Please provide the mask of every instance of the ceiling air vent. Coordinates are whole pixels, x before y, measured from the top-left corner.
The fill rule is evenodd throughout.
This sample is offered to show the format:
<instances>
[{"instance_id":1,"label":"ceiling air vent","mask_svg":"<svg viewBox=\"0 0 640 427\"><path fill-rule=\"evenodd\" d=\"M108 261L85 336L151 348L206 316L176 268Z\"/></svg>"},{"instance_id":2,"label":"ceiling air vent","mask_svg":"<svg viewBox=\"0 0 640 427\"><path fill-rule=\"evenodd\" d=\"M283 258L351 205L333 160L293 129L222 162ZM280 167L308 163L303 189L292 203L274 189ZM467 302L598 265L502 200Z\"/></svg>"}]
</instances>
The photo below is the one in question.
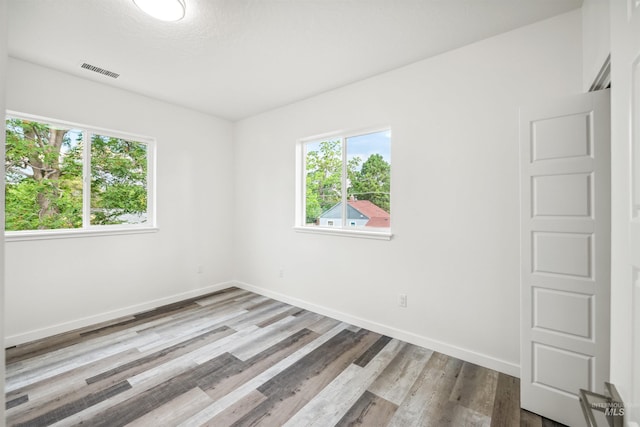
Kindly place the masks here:
<instances>
[{"instance_id":1,"label":"ceiling air vent","mask_svg":"<svg viewBox=\"0 0 640 427\"><path fill-rule=\"evenodd\" d=\"M83 63L80 67L100 74L113 78L118 78L120 74L92 65L91 64Z\"/></svg>"}]
</instances>

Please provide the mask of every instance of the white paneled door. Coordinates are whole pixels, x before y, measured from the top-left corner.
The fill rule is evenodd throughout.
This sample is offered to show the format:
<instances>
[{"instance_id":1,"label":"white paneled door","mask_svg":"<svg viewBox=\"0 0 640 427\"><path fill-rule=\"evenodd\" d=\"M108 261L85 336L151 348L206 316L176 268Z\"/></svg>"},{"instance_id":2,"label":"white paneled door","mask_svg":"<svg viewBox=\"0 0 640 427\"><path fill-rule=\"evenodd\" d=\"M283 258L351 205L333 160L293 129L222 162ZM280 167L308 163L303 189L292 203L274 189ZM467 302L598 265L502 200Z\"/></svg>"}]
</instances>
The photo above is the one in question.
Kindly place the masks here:
<instances>
[{"instance_id":1,"label":"white paneled door","mask_svg":"<svg viewBox=\"0 0 640 427\"><path fill-rule=\"evenodd\" d=\"M571 426L585 425L578 396L580 388L602 393L609 374L610 235L610 110L609 89L548 102L544 105L522 109L520 114L521 234L521 404L523 408Z\"/></svg>"}]
</instances>

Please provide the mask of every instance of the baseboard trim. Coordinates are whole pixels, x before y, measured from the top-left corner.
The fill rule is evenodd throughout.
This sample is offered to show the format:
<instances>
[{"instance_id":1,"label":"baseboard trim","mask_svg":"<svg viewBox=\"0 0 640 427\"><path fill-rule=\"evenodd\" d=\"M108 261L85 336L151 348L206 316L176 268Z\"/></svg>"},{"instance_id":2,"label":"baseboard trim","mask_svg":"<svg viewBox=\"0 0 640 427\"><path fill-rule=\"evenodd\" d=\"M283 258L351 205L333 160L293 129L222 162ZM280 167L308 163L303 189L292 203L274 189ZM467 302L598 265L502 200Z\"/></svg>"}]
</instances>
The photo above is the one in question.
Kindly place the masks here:
<instances>
[{"instance_id":1,"label":"baseboard trim","mask_svg":"<svg viewBox=\"0 0 640 427\"><path fill-rule=\"evenodd\" d=\"M441 341L436 340L366 319L355 316L293 297L261 287L238 281L232 281L232 285L237 287L277 300L327 316L344 322L417 345L469 362L491 369L516 377L520 377L520 366L516 364Z\"/></svg>"},{"instance_id":2,"label":"baseboard trim","mask_svg":"<svg viewBox=\"0 0 640 427\"><path fill-rule=\"evenodd\" d=\"M204 295L224 289L235 286L235 282L223 282L217 284L149 301L102 313L47 327L5 337L5 348L29 342L86 327L104 322L111 321L126 316L132 315L184 300Z\"/></svg>"},{"instance_id":3,"label":"baseboard trim","mask_svg":"<svg viewBox=\"0 0 640 427\"><path fill-rule=\"evenodd\" d=\"M5 337L5 348L29 342L127 316L135 314L191 298L197 297L235 286L258 294L302 308L379 333L436 351L491 369L519 378L520 370L519 365L467 349L396 328L367 319L355 316L304 300L240 281L229 281L169 296L107 312L57 324L52 326Z\"/></svg>"}]
</instances>

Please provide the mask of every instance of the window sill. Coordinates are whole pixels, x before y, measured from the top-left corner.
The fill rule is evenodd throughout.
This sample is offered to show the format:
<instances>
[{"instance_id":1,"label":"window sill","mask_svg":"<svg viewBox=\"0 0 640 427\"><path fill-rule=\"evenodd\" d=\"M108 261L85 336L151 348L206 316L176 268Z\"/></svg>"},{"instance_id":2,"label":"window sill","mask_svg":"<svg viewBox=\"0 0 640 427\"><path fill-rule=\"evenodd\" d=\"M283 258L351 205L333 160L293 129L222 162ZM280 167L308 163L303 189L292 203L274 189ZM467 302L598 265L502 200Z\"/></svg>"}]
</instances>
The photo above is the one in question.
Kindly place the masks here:
<instances>
[{"instance_id":1,"label":"window sill","mask_svg":"<svg viewBox=\"0 0 640 427\"><path fill-rule=\"evenodd\" d=\"M381 240L392 240L393 234L389 231L378 231L358 230L338 228L322 227L313 227L295 226L294 228L295 232L314 234L332 235L336 236L358 238Z\"/></svg>"},{"instance_id":2,"label":"window sill","mask_svg":"<svg viewBox=\"0 0 640 427\"><path fill-rule=\"evenodd\" d=\"M110 228L102 227L99 229L76 229L54 230L15 231L5 232L5 242L29 241L36 240L44 240L89 237L134 234L154 233L160 230L156 227L118 227Z\"/></svg>"}]
</instances>

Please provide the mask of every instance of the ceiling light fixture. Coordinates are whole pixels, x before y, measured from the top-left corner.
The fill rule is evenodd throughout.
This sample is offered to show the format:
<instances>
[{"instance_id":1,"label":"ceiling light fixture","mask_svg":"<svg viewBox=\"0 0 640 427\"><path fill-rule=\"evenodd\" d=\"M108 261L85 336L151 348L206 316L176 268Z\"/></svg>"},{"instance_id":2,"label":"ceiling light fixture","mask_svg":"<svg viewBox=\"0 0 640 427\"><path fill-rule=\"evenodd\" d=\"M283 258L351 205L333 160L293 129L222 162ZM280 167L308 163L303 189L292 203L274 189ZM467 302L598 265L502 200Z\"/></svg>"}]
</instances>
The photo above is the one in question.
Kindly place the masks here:
<instances>
[{"instance_id":1,"label":"ceiling light fixture","mask_svg":"<svg viewBox=\"0 0 640 427\"><path fill-rule=\"evenodd\" d=\"M154 18L165 21L177 21L181 19L185 16L185 8L186 10L185 0L133 0L134 4L143 11Z\"/></svg>"}]
</instances>

